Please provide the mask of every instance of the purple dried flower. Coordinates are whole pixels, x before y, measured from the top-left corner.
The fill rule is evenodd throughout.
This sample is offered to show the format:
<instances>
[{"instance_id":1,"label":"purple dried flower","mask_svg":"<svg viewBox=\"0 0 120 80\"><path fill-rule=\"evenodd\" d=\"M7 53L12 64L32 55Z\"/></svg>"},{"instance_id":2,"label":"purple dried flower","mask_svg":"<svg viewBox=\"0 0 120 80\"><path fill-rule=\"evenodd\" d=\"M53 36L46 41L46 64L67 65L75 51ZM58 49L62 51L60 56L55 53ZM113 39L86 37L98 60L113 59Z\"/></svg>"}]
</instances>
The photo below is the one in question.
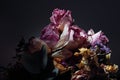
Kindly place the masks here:
<instances>
[{"instance_id":1,"label":"purple dried flower","mask_svg":"<svg viewBox=\"0 0 120 80\"><path fill-rule=\"evenodd\" d=\"M102 48L99 48L106 53L110 53L111 52L110 48L104 45L103 44Z\"/></svg>"},{"instance_id":2,"label":"purple dried flower","mask_svg":"<svg viewBox=\"0 0 120 80\"><path fill-rule=\"evenodd\" d=\"M105 44L110 41L108 39L107 37L106 37L102 31L100 31L94 34L94 31L92 29L88 31L88 40L91 44L92 45L96 45L96 43L98 44L102 43Z\"/></svg>"},{"instance_id":3,"label":"purple dried flower","mask_svg":"<svg viewBox=\"0 0 120 80\"><path fill-rule=\"evenodd\" d=\"M69 29L72 29L74 32L74 38L81 38L79 37L87 38L87 33L82 29L76 25L74 25Z\"/></svg>"}]
</instances>

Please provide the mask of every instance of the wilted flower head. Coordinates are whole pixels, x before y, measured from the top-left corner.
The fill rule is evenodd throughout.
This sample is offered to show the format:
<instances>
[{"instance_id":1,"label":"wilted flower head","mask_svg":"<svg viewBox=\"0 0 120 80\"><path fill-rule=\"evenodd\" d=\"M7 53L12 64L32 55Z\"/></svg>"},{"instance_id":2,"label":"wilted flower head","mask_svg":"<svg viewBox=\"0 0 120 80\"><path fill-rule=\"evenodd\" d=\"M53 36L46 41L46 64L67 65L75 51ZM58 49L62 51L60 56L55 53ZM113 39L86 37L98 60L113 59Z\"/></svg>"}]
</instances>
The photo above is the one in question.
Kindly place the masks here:
<instances>
[{"instance_id":1,"label":"wilted flower head","mask_svg":"<svg viewBox=\"0 0 120 80\"><path fill-rule=\"evenodd\" d=\"M50 47L51 47L55 46L58 41L60 38L60 30L62 34L63 30L64 32L64 27L67 26L68 28L73 21L72 17L71 16L71 11L67 10L68 11L64 10L61 10L57 8L58 9L54 9L52 13L52 16L50 18L51 23L42 30L41 33L40 39L44 40L48 45Z\"/></svg>"},{"instance_id":2,"label":"wilted flower head","mask_svg":"<svg viewBox=\"0 0 120 80\"><path fill-rule=\"evenodd\" d=\"M63 23L67 21L72 22L73 22L73 20L71 16L71 11L67 10L68 11L64 10L61 10L57 8L53 10L52 15L50 18L50 20L53 24L58 25L59 23Z\"/></svg>"},{"instance_id":3,"label":"wilted flower head","mask_svg":"<svg viewBox=\"0 0 120 80\"><path fill-rule=\"evenodd\" d=\"M109 72L114 73L118 71L118 65L114 64L115 65L104 65L103 67L105 72L108 73Z\"/></svg>"},{"instance_id":4,"label":"wilted flower head","mask_svg":"<svg viewBox=\"0 0 120 80\"><path fill-rule=\"evenodd\" d=\"M107 37L106 37L102 31L100 31L94 34L94 31L92 29L88 31L88 40L91 44L92 45L96 45L96 43L99 44L97 43L101 43L105 44L110 41L108 39Z\"/></svg>"}]
</instances>

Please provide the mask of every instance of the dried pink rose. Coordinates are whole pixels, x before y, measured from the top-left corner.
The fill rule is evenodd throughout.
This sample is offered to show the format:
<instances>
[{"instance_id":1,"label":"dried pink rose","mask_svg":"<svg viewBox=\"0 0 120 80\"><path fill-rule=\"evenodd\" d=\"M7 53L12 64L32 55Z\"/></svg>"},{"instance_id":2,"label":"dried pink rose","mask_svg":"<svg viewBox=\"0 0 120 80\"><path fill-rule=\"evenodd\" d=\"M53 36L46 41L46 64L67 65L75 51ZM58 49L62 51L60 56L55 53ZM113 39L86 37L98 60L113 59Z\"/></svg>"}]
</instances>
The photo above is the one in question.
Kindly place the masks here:
<instances>
[{"instance_id":1,"label":"dried pink rose","mask_svg":"<svg viewBox=\"0 0 120 80\"><path fill-rule=\"evenodd\" d=\"M60 38L60 29L62 32L66 24L68 24L68 28L73 21L71 16L71 12L69 10L65 11L67 10L54 9L52 13L52 16L50 18L51 23L42 30L41 33L40 39L41 39L47 43L50 48L53 48L56 44Z\"/></svg>"},{"instance_id":2,"label":"dried pink rose","mask_svg":"<svg viewBox=\"0 0 120 80\"><path fill-rule=\"evenodd\" d=\"M66 21L73 22L73 20L71 16L71 11L67 10L68 11L64 10L61 10L57 8L53 10L55 11L52 12L52 16L50 18L51 23L56 24L54 25L59 25L61 23Z\"/></svg>"}]
</instances>

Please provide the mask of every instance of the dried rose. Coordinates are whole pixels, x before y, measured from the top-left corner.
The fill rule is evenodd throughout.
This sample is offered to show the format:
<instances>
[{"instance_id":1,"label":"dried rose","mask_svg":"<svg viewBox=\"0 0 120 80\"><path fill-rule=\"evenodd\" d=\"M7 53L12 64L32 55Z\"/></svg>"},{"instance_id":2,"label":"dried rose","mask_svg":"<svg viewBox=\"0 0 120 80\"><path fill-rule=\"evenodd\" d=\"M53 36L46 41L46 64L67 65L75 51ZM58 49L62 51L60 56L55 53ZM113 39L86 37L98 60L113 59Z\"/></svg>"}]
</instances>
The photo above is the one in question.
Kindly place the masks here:
<instances>
[{"instance_id":1,"label":"dried rose","mask_svg":"<svg viewBox=\"0 0 120 80\"><path fill-rule=\"evenodd\" d=\"M54 9L52 13L52 17L51 15L50 20L53 24L57 25L61 23L63 23L67 21L73 22L73 20L71 16L71 11L67 10L68 11L64 10L61 10L57 8L58 9Z\"/></svg>"}]
</instances>

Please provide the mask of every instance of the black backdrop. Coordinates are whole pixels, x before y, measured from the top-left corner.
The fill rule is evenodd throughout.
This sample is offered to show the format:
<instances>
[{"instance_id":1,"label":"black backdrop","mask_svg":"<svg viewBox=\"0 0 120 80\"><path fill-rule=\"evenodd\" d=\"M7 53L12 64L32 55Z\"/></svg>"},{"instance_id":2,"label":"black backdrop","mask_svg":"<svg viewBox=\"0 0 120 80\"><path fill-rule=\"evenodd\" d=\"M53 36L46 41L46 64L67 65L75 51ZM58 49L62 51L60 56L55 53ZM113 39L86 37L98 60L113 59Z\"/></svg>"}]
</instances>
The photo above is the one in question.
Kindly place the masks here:
<instances>
[{"instance_id":1,"label":"black backdrop","mask_svg":"<svg viewBox=\"0 0 120 80\"><path fill-rule=\"evenodd\" d=\"M51 15L52 10L56 8L64 9L68 9L72 11L72 15L75 20L75 23L87 31L88 29L93 28L96 32L100 30L101 30L106 34L110 41L109 45L112 50L112 58L111 60L112 62L120 65L120 60L119 62L120 56L120 35L120 31L119 29L120 25L119 10L120 10L119 6L119 2L116 0L93 0L95 1L89 0L88 1L82 0L37 0L39 1L31 0L26 1L24 0L2 0L4 1L0 1L0 65L6 65L10 62L15 61L11 58L15 55L15 48L21 37L24 36L25 38L29 38L30 36L34 36L39 37L40 33L40 30L49 23L49 18Z\"/></svg>"}]
</instances>

